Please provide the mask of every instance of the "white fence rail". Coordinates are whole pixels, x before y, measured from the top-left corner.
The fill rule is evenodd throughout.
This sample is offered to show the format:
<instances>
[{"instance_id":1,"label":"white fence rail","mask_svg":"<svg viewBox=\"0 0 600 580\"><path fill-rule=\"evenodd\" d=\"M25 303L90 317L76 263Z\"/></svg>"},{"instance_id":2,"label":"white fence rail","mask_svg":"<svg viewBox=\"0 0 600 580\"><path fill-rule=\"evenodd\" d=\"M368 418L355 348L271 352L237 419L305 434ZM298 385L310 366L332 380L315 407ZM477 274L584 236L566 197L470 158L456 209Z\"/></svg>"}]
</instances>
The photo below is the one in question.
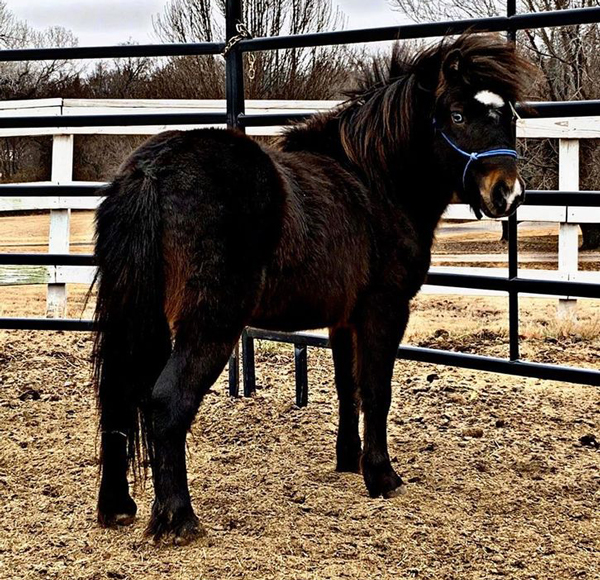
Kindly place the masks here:
<instances>
[{"instance_id":1,"label":"white fence rail","mask_svg":"<svg viewBox=\"0 0 600 580\"><path fill-rule=\"evenodd\" d=\"M221 112L225 110L225 101L210 100L109 100L46 99L31 101L16 101L0 103L0 119L4 116L59 116L64 118L64 126L56 128L24 128L12 129L0 128L0 137L52 135L53 146L51 184L72 184L74 139L76 135L152 135L168 129L192 129L194 125L172 126L69 127L69 116L84 114L130 114L202 112ZM519 270L520 277L593 282L600 283L600 272L578 272L578 223L600 223L600 208L584 207L525 206L518 209L517 218L521 221L551 222L560 224L559 239L558 270ZM579 139L600 138L600 118L583 118L528 119L518 121L518 136L522 138L554 138L560 140L559 159L559 190L577 191L579 187ZM85 267L51 266L46 267L0 267L0 285L42 283L48 285L48 317L64 317L67 302L66 283L91 283L95 268ZM98 197L13 197L0 199L0 211L50 210L49 253L69 253L70 210L95 209L100 201ZM265 113L313 112L328 110L338 102L330 101L246 101L246 112L250 114ZM502 268L432 267L433 271L505 276L509 270ZM450 205L444 216L446 220L476 219L469 207L462 204ZM430 293L495 294L481 290L431 287L425 286L424 291ZM559 310L560 316L573 317L576 300L561 296ZM282 127L258 127L247 129L250 135L275 135L281 132Z\"/></svg>"}]
</instances>

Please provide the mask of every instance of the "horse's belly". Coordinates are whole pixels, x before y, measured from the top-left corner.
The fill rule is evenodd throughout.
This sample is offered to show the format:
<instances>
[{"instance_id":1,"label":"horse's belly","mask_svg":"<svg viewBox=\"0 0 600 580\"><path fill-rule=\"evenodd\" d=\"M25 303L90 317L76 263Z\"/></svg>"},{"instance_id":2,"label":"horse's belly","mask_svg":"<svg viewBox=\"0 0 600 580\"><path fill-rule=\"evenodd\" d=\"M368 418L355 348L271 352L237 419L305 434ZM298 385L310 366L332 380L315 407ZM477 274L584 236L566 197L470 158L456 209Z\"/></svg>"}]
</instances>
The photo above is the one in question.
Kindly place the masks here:
<instances>
[{"instance_id":1,"label":"horse's belly","mask_svg":"<svg viewBox=\"0 0 600 580\"><path fill-rule=\"evenodd\" d=\"M352 289L345 289L329 286L325 287L317 283L295 285L280 283L268 285L252 318L251 325L271 330L294 331L329 327L338 324L348 318L353 308L356 292Z\"/></svg>"}]
</instances>

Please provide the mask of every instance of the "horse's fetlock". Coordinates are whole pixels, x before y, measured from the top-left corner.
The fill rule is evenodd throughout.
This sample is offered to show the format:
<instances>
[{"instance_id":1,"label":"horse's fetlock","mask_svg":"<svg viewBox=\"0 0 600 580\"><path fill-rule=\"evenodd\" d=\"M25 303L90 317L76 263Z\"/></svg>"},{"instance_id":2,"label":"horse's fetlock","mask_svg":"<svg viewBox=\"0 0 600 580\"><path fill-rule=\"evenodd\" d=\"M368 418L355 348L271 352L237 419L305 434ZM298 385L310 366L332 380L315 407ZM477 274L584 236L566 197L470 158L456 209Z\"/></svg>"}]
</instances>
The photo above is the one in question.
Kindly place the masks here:
<instances>
[{"instance_id":1,"label":"horse's fetlock","mask_svg":"<svg viewBox=\"0 0 600 580\"><path fill-rule=\"evenodd\" d=\"M98 500L97 511L97 515L98 523L103 527L110 527L128 525L134 521L137 510L137 505L126 490L124 493L112 493L101 488Z\"/></svg>"},{"instance_id":2,"label":"horse's fetlock","mask_svg":"<svg viewBox=\"0 0 600 580\"><path fill-rule=\"evenodd\" d=\"M362 454L362 447L360 437L352 438L338 437L336 448L336 471L343 472L360 473L361 469L360 465Z\"/></svg>"}]
</instances>

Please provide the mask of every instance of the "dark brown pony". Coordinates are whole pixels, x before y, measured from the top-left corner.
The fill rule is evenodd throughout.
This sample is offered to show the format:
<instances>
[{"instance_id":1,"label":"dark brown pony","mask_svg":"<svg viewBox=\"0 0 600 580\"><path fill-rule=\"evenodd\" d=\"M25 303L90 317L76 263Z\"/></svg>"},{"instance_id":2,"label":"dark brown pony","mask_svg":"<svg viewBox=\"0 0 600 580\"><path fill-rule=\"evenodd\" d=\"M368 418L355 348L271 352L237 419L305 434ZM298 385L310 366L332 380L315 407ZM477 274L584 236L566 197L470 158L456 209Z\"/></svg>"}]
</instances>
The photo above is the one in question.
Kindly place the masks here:
<instances>
[{"instance_id":1,"label":"dark brown pony","mask_svg":"<svg viewBox=\"0 0 600 580\"><path fill-rule=\"evenodd\" d=\"M511 104L521 96L523 73L531 70L500 37L467 35L412 55L396 49L388 69L376 68L343 106L287 131L278 149L265 148L243 134L221 129L163 133L144 143L122 166L97 213L96 255L100 273L96 316L99 329L95 352L102 446L102 472L97 515L103 525L131 523L137 508L128 491L127 469L141 448L145 448L152 468L155 496L148 533L157 538L169 532L177 543L187 543L201 529L191 506L186 473L185 438L202 399L222 371L245 325L288 331L329 327L340 410L337 443L337 470L362 472L370 497L393 496L402 483L389 461L386 434L394 359L409 317L409 304L426 278L435 228L454 192L477 211L495 217L509 215L524 198L514 152L515 133ZM358 428L360 410L364 415L363 443Z\"/></svg>"}]
</instances>

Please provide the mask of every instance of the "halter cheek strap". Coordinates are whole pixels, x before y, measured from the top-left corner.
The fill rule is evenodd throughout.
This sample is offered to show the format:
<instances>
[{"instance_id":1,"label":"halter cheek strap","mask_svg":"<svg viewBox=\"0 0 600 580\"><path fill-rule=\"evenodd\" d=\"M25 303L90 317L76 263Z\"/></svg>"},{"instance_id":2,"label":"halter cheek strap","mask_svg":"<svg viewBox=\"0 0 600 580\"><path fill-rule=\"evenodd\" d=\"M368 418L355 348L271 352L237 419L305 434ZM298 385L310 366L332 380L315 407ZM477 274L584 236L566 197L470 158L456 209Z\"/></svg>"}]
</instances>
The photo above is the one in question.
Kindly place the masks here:
<instances>
[{"instance_id":1,"label":"halter cheek strap","mask_svg":"<svg viewBox=\"0 0 600 580\"><path fill-rule=\"evenodd\" d=\"M463 156L469 158L464 168L462 181L465 188L466 184L466 177L469 168L473 162L484 158L496 156L509 156L518 159L518 155L517 151L513 149L501 148L480 152L472 152L470 153L465 151L459 147L442 131L437 128L436 120L434 118L433 123L435 130L439 132L448 144L456 151Z\"/></svg>"}]
</instances>

